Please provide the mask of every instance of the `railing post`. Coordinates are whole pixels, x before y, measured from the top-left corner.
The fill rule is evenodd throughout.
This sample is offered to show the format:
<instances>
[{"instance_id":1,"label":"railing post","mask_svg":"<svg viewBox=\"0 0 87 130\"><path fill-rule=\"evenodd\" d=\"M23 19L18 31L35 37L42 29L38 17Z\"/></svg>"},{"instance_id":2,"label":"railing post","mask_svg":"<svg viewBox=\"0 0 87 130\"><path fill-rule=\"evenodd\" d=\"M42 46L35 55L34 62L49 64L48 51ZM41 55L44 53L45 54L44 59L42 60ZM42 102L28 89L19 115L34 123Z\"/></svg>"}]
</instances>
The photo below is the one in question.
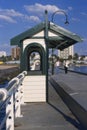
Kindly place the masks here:
<instances>
[{"instance_id":1,"label":"railing post","mask_svg":"<svg viewBox=\"0 0 87 130\"><path fill-rule=\"evenodd\" d=\"M6 115L2 121L0 125L0 130L1 130L5 123L6 123L6 130L14 130L14 119L15 117L19 117L23 116L21 114L21 108L23 93L23 88L22 83L24 78L27 73L26 71L23 71L21 74L10 81L9 81L8 85L4 88L0 88L0 106L3 107L1 106L6 105L5 110L6 108Z\"/></svg>"},{"instance_id":2,"label":"railing post","mask_svg":"<svg viewBox=\"0 0 87 130\"><path fill-rule=\"evenodd\" d=\"M23 84L21 84L20 91L20 96L21 104L24 104L23 95Z\"/></svg>"},{"instance_id":3,"label":"railing post","mask_svg":"<svg viewBox=\"0 0 87 130\"><path fill-rule=\"evenodd\" d=\"M21 104L24 104L23 99L23 90L22 83L24 78L27 73L28 72L24 71L16 77L19 79L19 83L16 90L15 95L15 117L22 117L21 110Z\"/></svg>"},{"instance_id":4,"label":"railing post","mask_svg":"<svg viewBox=\"0 0 87 130\"><path fill-rule=\"evenodd\" d=\"M15 117L22 117L21 112L21 101L20 96L21 98L21 93L20 86L19 86L16 91L15 94Z\"/></svg>"},{"instance_id":5,"label":"railing post","mask_svg":"<svg viewBox=\"0 0 87 130\"><path fill-rule=\"evenodd\" d=\"M23 91L24 93L23 86L23 80L26 75L27 75L27 71L24 71L16 77L18 78L21 76L22 76L22 80L20 82L20 100L21 104L26 104L24 102L23 93L24 95ZM21 79L19 79L19 80L20 80Z\"/></svg>"},{"instance_id":6,"label":"railing post","mask_svg":"<svg viewBox=\"0 0 87 130\"><path fill-rule=\"evenodd\" d=\"M4 88L0 88L0 102L4 101L7 97L7 90Z\"/></svg>"},{"instance_id":7,"label":"railing post","mask_svg":"<svg viewBox=\"0 0 87 130\"><path fill-rule=\"evenodd\" d=\"M9 101L6 103L6 115L8 115L6 122L6 130L14 130L14 107L13 94L12 94Z\"/></svg>"}]
</instances>

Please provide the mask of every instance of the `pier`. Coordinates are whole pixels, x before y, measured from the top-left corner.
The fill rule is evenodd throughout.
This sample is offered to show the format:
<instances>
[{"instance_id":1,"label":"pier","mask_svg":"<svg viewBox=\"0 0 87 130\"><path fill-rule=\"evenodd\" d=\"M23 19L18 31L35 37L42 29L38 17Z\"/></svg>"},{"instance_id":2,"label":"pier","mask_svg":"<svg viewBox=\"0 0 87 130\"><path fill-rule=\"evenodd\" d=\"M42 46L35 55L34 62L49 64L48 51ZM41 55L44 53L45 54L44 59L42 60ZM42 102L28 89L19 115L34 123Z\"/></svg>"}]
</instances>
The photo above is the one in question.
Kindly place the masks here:
<instances>
[{"instance_id":1,"label":"pier","mask_svg":"<svg viewBox=\"0 0 87 130\"><path fill-rule=\"evenodd\" d=\"M26 31L16 36L11 39L11 45L15 46L15 45L20 47L21 51L20 62L20 71L21 73L10 81L9 82L7 87L3 89L0 89L0 106L1 104L0 110L4 103L6 106L6 114L4 118L1 122L0 128L1 130L5 123L6 129L7 130L49 130L47 129L54 130L68 130L66 129L75 130L83 130L87 129L86 115L86 111L83 105L76 100L81 98L76 95L82 94L78 91L82 87L84 92L85 88L83 88L83 84L80 84L87 78L82 78L78 75L72 75L72 73L68 73L67 75L62 71L56 75L52 75L50 76L48 71L49 67L49 49L57 49L62 50L78 42L82 41L81 37L80 37L74 33L69 31L64 28L57 25L51 22L49 22L48 17L48 12L49 11L45 10L45 21ZM73 99L73 95L78 97ZM79 79L83 81L79 82ZM85 82L84 85L86 85ZM75 84L76 81L76 86Z\"/></svg>"},{"instance_id":2,"label":"pier","mask_svg":"<svg viewBox=\"0 0 87 130\"><path fill-rule=\"evenodd\" d=\"M47 129L54 130L68 130L66 129L74 130L78 130L80 128L81 130L81 126L80 124L75 117L64 103L56 92L54 88L50 83L49 81L49 96L48 103L25 103L22 107L22 111L23 117L21 118L16 119L15 126L15 130L49 130Z\"/></svg>"},{"instance_id":3,"label":"pier","mask_svg":"<svg viewBox=\"0 0 87 130\"><path fill-rule=\"evenodd\" d=\"M87 89L86 84L87 76L85 75L77 74L79 73L68 72L68 74L65 74L63 70L59 70L61 71L57 74L52 76L49 76L48 95L48 102L40 102L24 103L22 98L21 104L20 108L21 107L19 114L17 112L16 114L14 122L14 128L11 130L46 130L50 129L59 130L68 130L66 129L75 130L86 130L87 128L87 119L86 121L87 113L87 105L86 101L87 97ZM23 79L25 77L19 76L18 76L21 80L21 78ZM19 89L19 90L23 91L20 89ZM19 75L21 75L20 73Z\"/></svg>"},{"instance_id":4,"label":"pier","mask_svg":"<svg viewBox=\"0 0 87 130\"><path fill-rule=\"evenodd\" d=\"M85 130L85 127L87 130L87 119L86 121L87 114L87 103L86 105L87 93L86 80L87 76L78 74L76 73L68 72L68 75L64 74L63 69L59 74L52 76L49 78L49 89L48 103L25 103L22 107L23 118L18 118L18 120L16 120L15 126L15 130L37 130L46 130L50 129L55 130L68 130L66 129L75 130ZM58 88L52 80L56 81L56 82L59 86ZM50 80L52 84L53 82L53 87L50 83ZM60 89L61 87L61 91ZM51 81L50 79L51 78Z\"/></svg>"},{"instance_id":5,"label":"pier","mask_svg":"<svg viewBox=\"0 0 87 130\"><path fill-rule=\"evenodd\" d=\"M56 91L60 96L65 103L75 116L78 120L78 121L82 123L85 127L87 130L87 119L86 121L87 113L87 105L86 101L87 97L87 90L86 83L87 75L84 75L80 73L68 72L68 74L60 73L58 75L54 75L51 79L51 82L54 87Z\"/></svg>"},{"instance_id":6,"label":"pier","mask_svg":"<svg viewBox=\"0 0 87 130\"><path fill-rule=\"evenodd\" d=\"M40 130L49 130L47 129L54 130L68 130L66 129L75 130L85 130L85 126L87 130L87 119L86 121L87 113L87 105L86 101L87 97L87 93L86 80L87 76L78 74L76 73L68 72L67 76L62 70L58 75L55 75L51 77L50 76L51 80L49 78L49 98L48 103L26 103L23 105L22 106L22 110L23 116L22 118L18 118L18 120L16 120L15 126L15 130L35 130L33 129ZM52 78L60 87L60 88L55 85L55 83L53 83L53 87L50 83L50 80L52 84ZM74 105L73 107L73 103L74 101ZM63 94L66 93L66 95Z\"/></svg>"}]
</instances>

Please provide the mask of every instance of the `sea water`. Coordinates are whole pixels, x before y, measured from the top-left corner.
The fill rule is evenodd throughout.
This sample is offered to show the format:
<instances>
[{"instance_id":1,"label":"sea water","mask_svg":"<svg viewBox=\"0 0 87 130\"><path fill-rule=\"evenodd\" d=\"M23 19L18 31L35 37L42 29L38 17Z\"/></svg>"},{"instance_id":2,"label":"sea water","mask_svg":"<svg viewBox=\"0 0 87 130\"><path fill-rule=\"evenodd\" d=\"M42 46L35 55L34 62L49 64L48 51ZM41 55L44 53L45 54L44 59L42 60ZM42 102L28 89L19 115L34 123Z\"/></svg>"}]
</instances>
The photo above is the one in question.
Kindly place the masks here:
<instances>
[{"instance_id":1,"label":"sea water","mask_svg":"<svg viewBox=\"0 0 87 130\"><path fill-rule=\"evenodd\" d=\"M0 125L5 116L6 112L5 110L6 106L4 104L4 107L0 109ZM0 84L0 88L5 88L7 84L7 81L2 84ZM1 129L4 130L6 129L4 124L4 127Z\"/></svg>"},{"instance_id":2,"label":"sea water","mask_svg":"<svg viewBox=\"0 0 87 130\"><path fill-rule=\"evenodd\" d=\"M82 66L78 65L80 66L75 66L68 68L71 70L82 73L87 74L87 66Z\"/></svg>"}]
</instances>

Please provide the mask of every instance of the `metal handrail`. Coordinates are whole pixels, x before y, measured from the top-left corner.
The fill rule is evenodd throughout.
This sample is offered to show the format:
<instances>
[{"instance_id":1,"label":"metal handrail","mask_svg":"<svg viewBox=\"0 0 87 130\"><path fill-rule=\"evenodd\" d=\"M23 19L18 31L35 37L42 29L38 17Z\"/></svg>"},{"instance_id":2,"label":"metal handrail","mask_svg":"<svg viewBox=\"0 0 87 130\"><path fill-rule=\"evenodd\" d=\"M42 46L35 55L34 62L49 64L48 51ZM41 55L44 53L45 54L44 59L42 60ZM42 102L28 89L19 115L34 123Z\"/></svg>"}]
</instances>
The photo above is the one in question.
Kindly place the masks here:
<instances>
[{"instance_id":1,"label":"metal handrail","mask_svg":"<svg viewBox=\"0 0 87 130\"><path fill-rule=\"evenodd\" d=\"M24 70L23 72L18 75L18 76L14 78L10 81L9 82L5 88L0 88L0 110L3 109L4 105L6 105L5 112L6 110L6 114L0 125L0 130L2 130L3 125L6 123L6 130L14 130L14 117L18 117L16 116L20 117L21 115L21 99L23 98L20 98L21 93L22 95L21 91L22 87L22 83L24 78L27 74L26 70L25 72ZM14 110L15 108L15 112Z\"/></svg>"}]
</instances>

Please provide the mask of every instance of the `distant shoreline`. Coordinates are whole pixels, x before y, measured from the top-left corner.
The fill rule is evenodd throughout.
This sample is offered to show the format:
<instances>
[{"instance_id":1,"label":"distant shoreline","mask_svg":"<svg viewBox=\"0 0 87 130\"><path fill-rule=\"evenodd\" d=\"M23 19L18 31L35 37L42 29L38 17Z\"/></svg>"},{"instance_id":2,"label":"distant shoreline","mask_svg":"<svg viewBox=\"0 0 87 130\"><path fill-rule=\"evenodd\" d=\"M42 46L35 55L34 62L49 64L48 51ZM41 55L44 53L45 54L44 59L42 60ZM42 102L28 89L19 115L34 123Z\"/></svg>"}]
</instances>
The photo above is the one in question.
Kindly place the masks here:
<instances>
[{"instance_id":1,"label":"distant shoreline","mask_svg":"<svg viewBox=\"0 0 87 130\"><path fill-rule=\"evenodd\" d=\"M20 70L18 65L0 65L0 84L4 83L5 81L9 81L10 80L19 74Z\"/></svg>"},{"instance_id":2,"label":"distant shoreline","mask_svg":"<svg viewBox=\"0 0 87 130\"><path fill-rule=\"evenodd\" d=\"M75 64L75 66L87 66L87 64Z\"/></svg>"},{"instance_id":3,"label":"distant shoreline","mask_svg":"<svg viewBox=\"0 0 87 130\"><path fill-rule=\"evenodd\" d=\"M18 65L16 64L1 64L0 66L0 70L4 69L15 68L13 67L18 67Z\"/></svg>"}]
</instances>

